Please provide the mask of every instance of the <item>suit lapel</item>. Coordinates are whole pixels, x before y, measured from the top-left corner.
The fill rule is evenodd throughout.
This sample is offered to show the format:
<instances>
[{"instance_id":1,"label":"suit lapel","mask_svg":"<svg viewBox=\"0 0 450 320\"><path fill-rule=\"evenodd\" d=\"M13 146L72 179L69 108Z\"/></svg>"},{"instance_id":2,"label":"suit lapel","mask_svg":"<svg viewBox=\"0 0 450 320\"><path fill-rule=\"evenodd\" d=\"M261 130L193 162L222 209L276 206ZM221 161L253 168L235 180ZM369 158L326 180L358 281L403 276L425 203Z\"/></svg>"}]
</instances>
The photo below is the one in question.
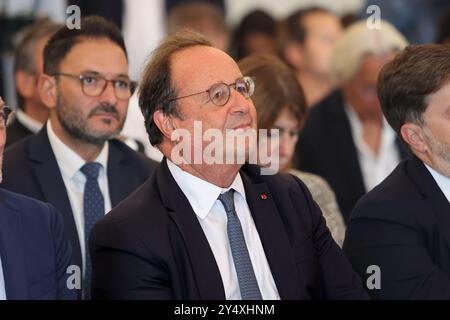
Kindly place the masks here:
<instances>
[{"instance_id":1,"label":"suit lapel","mask_svg":"<svg viewBox=\"0 0 450 320\"><path fill-rule=\"evenodd\" d=\"M291 246L285 229L276 205L268 188L265 183L252 183L247 175L241 171L241 175L244 185L247 201L261 241L267 259L281 299L298 299L300 296L300 292L297 269Z\"/></svg>"},{"instance_id":2,"label":"suit lapel","mask_svg":"<svg viewBox=\"0 0 450 320\"><path fill-rule=\"evenodd\" d=\"M47 135L47 130L45 126L37 135L32 137L33 140L30 144L30 159L40 188L44 197L44 201L51 203L63 215L66 236L71 240L74 262L81 267L82 263L81 252L77 230L72 210L65 185Z\"/></svg>"},{"instance_id":3,"label":"suit lapel","mask_svg":"<svg viewBox=\"0 0 450 320\"><path fill-rule=\"evenodd\" d=\"M206 299L221 300L225 299L225 293L220 273L212 251L201 227L191 206L172 176L167 166L165 158L157 169L156 174L157 183L160 189L160 194L163 204L168 211L168 213L175 223L182 236L190 258L190 262L201 299Z\"/></svg>"},{"instance_id":4,"label":"suit lapel","mask_svg":"<svg viewBox=\"0 0 450 320\"><path fill-rule=\"evenodd\" d=\"M109 145L108 166L107 175L108 173L108 181L111 204L112 208L113 208L130 193L130 190L133 190L133 186L129 186L130 180L126 178L127 172L126 167L123 163L124 159L124 155L115 145L113 141L110 141Z\"/></svg>"},{"instance_id":5,"label":"suit lapel","mask_svg":"<svg viewBox=\"0 0 450 320\"><path fill-rule=\"evenodd\" d=\"M23 300L28 298L26 271L26 263L23 249L21 236L23 235L21 223L19 214L18 214L3 204L3 197L0 201L0 252L5 283L6 293L7 300Z\"/></svg>"},{"instance_id":6,"label":"suit lapel","mask_svg":"<svg viewBox=\"0 0 450 320\"><path fill-rule=\"evenodd\" d=\"M440 226L442 229L442 233L446 240L448 246L450 247L450 206L449 202L435 181L431 174L422 162L417 157L413 156L409 162L407 168L410 177L413 181L423 197L436 216Z\"/></svg>"}]
</instances>

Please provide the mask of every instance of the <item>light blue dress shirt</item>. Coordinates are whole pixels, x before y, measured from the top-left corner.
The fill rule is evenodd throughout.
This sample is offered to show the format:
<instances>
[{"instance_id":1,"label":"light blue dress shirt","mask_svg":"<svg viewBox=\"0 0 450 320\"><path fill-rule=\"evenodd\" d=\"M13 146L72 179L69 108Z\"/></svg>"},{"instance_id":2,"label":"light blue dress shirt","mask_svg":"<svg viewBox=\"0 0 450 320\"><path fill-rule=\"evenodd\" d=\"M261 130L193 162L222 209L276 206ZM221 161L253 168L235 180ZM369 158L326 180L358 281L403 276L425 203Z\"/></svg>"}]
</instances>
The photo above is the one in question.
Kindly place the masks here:
<instances>
[{"instance_id":1,"label":"light blue dress shirt","mask_svg":"<svg viewBox=\"0 0 450 320\"><path fill-rule=\"evenodd\" d=\"M6 300L6 292L4 278L3 274L3 270L1 258L0 256L0 300Z\"/></svg>"}]
</instances>

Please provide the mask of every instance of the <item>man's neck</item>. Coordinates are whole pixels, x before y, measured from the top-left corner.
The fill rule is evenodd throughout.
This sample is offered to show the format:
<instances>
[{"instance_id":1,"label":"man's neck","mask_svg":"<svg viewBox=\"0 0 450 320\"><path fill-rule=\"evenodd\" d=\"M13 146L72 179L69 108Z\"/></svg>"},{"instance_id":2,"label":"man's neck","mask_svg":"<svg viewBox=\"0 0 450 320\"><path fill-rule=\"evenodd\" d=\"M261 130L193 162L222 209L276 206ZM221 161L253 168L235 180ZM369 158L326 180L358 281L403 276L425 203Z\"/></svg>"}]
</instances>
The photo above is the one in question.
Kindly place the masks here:
<instances>
[{"instance_id":1,"label":"man's neck","mask_svg":"<svg viewBox=\"0 0 450 320\"><path fill-rule=\"evenodd\" d=\"M189 164L177 164L182 170L187 172L199 178L215 185L222 188L226 188L230 186L234 180L242 165L232 165L228 164L218 165L205 164L201 165Z\"/></svg>"},{"instance_id":2,"label":"man's neck","mask_svg":"<svg viewBox=\"0 0 450 320\"><path fill-rule=\"evenodd\" d=\"M429 152L424 153L420 153L414 150L411 151L424 163L442 175L447 177L450 178L450 163L442 159L435 157L430 156Z\"/></svg>"},{"instance_id":3,"label":"man's neck","mask_svg":"<svg viewBox=\"0 0 450 320\"><path fill-rule=\"evenodd\" d=\"M103 148L104 144L100 145L89 143L76 139L72 137L63 129L58 121L52 121L52 127L55 134L62 142L76 153L87 162L91 162L95 160L98 156Z\"/></svg>"},{"instance_id":4,"label":"man's neck","mask_svg":"<svg viewBox=\"0 0 450 320\"><path fill-rule=\"evenodd\" d=\"M47 121L49 114L48 109L45 107L34 106L30 103L25 102L24 106L23 107L24 113L28 115L31 118L43 124Z\"/></svg>"},{"instance_id":5,"label":"man's neck","mask_svg":"<svg viewBox=\"0 0 450 320\"><path fill-rule=\"evenodd\" d=\"M319 76L306 72L300 72L297 74L297 78L301 85L305 93L306 98L308 106L312 106L319 102L329 94L334 88L332 81L327 77Z\"/></svg>"},{"instance_id":6,"label":"man's neck","mask_svg":"<svg viewBox=\"0 0 450 320\"><path fill-rule=\"evenodd\" d=\"M160 150L166 158L170 160L176 165L184 171L197 177L203 180L222 188L226 188L230 186L234 180L237 174L242 166L241 164L208 164L204 163L200 164L186 163L179 163L179 161L174 161L171 156L174 146L174 142L164 141L159 146Z\"/></svg>"}]
</instances>

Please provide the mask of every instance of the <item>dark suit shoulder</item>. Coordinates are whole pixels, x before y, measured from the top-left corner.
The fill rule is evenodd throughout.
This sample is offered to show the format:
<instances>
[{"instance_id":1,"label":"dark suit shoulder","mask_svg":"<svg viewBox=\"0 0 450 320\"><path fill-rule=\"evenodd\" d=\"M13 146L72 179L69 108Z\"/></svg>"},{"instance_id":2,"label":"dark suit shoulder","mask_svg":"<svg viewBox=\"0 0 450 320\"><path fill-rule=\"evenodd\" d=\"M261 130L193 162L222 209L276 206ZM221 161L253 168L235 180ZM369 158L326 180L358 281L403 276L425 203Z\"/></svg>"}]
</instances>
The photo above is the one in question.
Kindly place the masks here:
<instances>
[{"instance_id":1,"label":"dark suit shoulder","mask_svg":"<svg viewBox=\"0 0 450 320\"><path fill-rule=\"evenodd\" d=\"M13 192L0 188L0 200L2 203L4 205L21 216L22 221L27 221L27 224L35 227L42 224L45 221L50 221L55 219L56 211L52 205L35 199L24 195Z\"/></svg>"},{"instance_id":2,"label":"dark suit shoulder","mask_svg":"<svg viewBox=\"0 0 450 320\"><path fill-rule=\"evenodd\" d=\"M269 189L278 208L282 208L289 203L293 205L295 209L293 213L301 219L303 225L305 225L308 233L311 234L313 229L313 225L321 218L317 213L311 194L305 184L296 176L286 173L279 173L271 175L265 175L261 174L261 168L255 165L248 165L248 164L243 167L242 172L248 176L253 183L265 183ZM282 218L286 218L287 212L280 212Z\"/></svg>"},{"instance_id":3,"label":"dark suit shoulder","mask_svg":"<svg viewBox=\"0 0 450 320\"><path fill-rule=\"evenodd\" d=\"M310 108L308 115L309 119L319 120L320 119L329 118L336 114L336 112L343 108L344 100L341 91L336 90L322 100L318 103Z\"/></svg>"},{"instance_id":4,"label":"dark suit shoulder","mask_svg":"<svg viewBox=\"0 0 450 320\"><path fill-rule=\"evenodd\" d=\"M8 161L8 159L15 159L20 158L26 155L31 139L34 136L30 135L19 141L18 142L8 146L5 150L5 161Z\"/></svg>"},{"instance_id":5,"label":"dark suit shoulder","mask_svg":"<svg viewBox=\"0 0 450 320\"><path fill-rule=\"evenodd\" d=\"M34 134L24 126L16 119L12 124L7 127L7 134L6 147L10 146L20 141L28 136Z\"/></svg>"},{"instance_id":6,"label":"dark suit shoulder","mask_svg":"<svg viewBox=\"0 0 450 320\"><path fill-rule=\"evenodd\" d=\"M396 222L402 222L407 224L414 223L414 218L420 218L417 216L421 211L421 197L411 180L407 172L407 167L409 160L405 160L398 164L394 171L377 186L362 197L357 203L352 213L350 221L360 219L375 219Z\"/></svg>"},{"instance_id":7,"label":"dark suit shoulder","mask_svg":"<svg viewBox=\"0 0 450 320\"><path fill-rule=\"evenodd\" d=\"M341 92L337 90L326 97L320 102L309 109L297 146L297 152L303 157L310 157L309 153L315 149L314 153L320 153L329 148L325 147L335 142L330 138L330 132L334 138L336 132L336 124L339 131L342 130L348 120L347 119L345 114L343 97Z\"/></svg>"},{"instance_id":8,"label":"dark suit shoulder","mask_svg":"<svg viewBox=\"0 0 450 320\"><path fill-rule=\"evenodd\" d=\"M117 248L121 248L145 255L142 251L158 256L163 256L167 254L162 251L161 243L162 239L167 239L169 232L168 228L174 228L167 209L162 204L155 181L155 176L153 175L130 195L122 201L106 215L96 223L91 233L90 243L100 247L104 244L111 245Z\"/></svg>"},{"instance_id":9,"label":"dark suit shoulder","mask_svg":"<svg viewBox=\"0 0 450 320\"><path fill-rule=\"evenodd\" d=\"M124 157L124 161L128 164L137 165L144 170L150 173L157 167L158 164L159 163L134 150L121 141L117 139L112 139L114 140L110 140L110 146L113 151L111 152L118 154L122 154Z\"/></svg>"}]
</instances>

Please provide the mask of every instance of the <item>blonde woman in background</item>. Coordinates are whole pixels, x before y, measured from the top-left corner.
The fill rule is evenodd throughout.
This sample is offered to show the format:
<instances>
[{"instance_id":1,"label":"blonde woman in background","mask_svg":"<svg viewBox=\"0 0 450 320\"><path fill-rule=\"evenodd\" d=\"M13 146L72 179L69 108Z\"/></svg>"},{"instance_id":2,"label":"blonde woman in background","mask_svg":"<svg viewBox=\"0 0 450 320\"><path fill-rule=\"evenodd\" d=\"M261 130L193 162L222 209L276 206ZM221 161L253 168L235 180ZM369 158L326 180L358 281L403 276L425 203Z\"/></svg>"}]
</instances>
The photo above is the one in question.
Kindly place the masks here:
<instances>
[{"instance_id":1,"label":"blonde woman in background","mask_svg":"<svg viewBox=\"0 0 450 320\"><path fill-rule=\"evenodd\" d=\"M299 133L306 115L307 108L304 93L297 80L294 72L277 57L268 55L253 55L242 60L238 63L243 75L252 77L255 81L255 90L252 99L257 110L259 129L279 129L279 157L280 171L289 173L298 177L306 184L314 199L321 209L334 239L341 247L345 236L345 227L342 215L338 207L334 193L324 179L316 175L292 169L292 162Z\"/></svg>"}]
</instances>

